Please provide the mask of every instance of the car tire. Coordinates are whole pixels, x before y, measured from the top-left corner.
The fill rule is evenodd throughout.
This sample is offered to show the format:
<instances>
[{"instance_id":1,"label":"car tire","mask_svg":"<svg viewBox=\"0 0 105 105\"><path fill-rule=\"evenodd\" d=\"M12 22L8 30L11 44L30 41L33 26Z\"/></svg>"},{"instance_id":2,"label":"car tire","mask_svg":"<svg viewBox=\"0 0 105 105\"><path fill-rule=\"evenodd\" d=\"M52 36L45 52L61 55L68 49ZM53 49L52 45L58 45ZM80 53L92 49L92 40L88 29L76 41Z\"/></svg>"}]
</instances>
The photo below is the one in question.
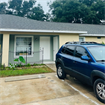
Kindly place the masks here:
<instances>
[{"instance_id":1,"label":"car tire","mask_svg":"<svg viewBox=\"0 0 105 105\"><path fill-rule=\"evenodd\" d=\"M97 79L94 83L94 91L97 98L97 99L103 103L105 103L105 81L102 79Z\"/></svg>"},{"instance_id":2,"label":"car tire","mask_svg":"<svg viewBox=\"0 0 105 105\"><path fill-rule=\"evenodd\" d=\"M60 63L57 67L57 75L59 79L65 79L66 77L66 73L65 73L62 65Z\"/></svg>"}]
</instances>

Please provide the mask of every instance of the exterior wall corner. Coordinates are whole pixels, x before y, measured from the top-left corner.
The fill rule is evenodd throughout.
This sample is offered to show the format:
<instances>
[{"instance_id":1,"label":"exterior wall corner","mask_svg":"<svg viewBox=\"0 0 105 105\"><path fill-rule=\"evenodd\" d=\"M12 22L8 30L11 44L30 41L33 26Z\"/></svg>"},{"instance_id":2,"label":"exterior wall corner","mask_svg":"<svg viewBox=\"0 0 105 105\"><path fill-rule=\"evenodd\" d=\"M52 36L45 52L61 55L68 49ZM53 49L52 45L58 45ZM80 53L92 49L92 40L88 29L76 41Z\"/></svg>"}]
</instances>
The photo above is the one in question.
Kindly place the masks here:
<instances>
[{"instance_id":1,"label":"exterior wall corner","mask_svg":"<svg viewBox=\"0 0 105 105\"><path fill-rule=\"evenodd\" d=\"M9 34L3 34L3 39L2 52L2 65L8 66L9 54Z\"/></svg>"}]
</instances>

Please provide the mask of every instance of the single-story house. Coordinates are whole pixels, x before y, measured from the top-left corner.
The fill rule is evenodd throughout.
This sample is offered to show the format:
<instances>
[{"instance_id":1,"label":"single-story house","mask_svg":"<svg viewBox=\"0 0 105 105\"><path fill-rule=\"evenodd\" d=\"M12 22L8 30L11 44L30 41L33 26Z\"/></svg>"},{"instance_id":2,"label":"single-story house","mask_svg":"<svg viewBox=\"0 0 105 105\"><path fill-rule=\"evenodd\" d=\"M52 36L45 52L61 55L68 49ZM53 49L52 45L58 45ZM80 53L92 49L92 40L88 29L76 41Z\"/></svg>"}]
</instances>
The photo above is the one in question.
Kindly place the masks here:
<instances>
[{"instance_id":1,"label":"single-story house","mask_svg":"<svg viewBox=\"0 0 105 105\"><path fill-rule=\"evenodd\" d=\"M33 63L37 60L41 60L42 54L38 53L36 55L33 53L40 51L42 48L43 50L43 57L44 61L48 62L56 60L55 59L55 55L58 50L65 42L72 41L93 41L101 43L104 42L105 44L105 25L94 25L84 24L66 23L50 22L40 21L29 19L17 16L10 15L0 14L0 51L2 54L2 55L0 54L0 63L4 64L8 67L9 63L13 63L14 59L20 56L21 55L25 57L27 55L28 63ZM28 52L26 55L26 51L27 50Z\"/></svg>"}]
</instances>

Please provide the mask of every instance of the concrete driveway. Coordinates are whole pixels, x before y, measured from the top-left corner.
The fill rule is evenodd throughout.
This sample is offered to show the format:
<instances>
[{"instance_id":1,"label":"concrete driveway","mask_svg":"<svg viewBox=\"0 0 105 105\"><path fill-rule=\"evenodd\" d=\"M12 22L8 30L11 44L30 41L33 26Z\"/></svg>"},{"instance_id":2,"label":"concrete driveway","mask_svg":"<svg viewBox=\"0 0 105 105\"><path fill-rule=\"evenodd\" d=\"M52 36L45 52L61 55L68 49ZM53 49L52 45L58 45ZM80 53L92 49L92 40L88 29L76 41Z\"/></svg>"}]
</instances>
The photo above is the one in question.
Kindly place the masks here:
<instances>
[{"instance_id":1,"label":"concrete driveway","mask_svg":"<svg viewBox=\"0 0 105 105\"><path fill-rule=\"evenodd\" d=\"M26 77L29 78L29 79L29 80L15 81L14 80L13 82L10 77L6 78L0 78L0 105L104 105L95 98L92 88L88 86L82 84L78 81L71 77L67 76L67 79L64 81L61 80L57 78L56 73L46 73L48 74L43 74L43 79L39 74L35 75L31 75L39 78L32 79L32 78L30 79L29 76L23 76L18 77L18 79ZM7 82L7 80L11 80L12 82ZM16 80L16 78L14 79Z\"/></svg>"}]
</instances>

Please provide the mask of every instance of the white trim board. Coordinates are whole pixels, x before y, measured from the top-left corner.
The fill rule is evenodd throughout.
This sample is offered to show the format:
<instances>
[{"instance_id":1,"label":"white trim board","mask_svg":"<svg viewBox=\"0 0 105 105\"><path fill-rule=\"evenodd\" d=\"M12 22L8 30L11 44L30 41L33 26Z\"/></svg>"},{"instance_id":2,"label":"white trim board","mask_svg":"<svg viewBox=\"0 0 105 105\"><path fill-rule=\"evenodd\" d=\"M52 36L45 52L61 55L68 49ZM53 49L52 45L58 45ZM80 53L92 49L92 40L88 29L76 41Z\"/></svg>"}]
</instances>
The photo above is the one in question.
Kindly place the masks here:
<instances>
[{"instance_id":1,"label":"white trim board","mask_svg":"<svg viewBox=\"0 0 105 105\"><path fill-rule=\"evenodd\" d=\"M10 32L37 32L44 33L42 32L51 33L77 33L82 34L82 33L86 34L88 32L86 31L66 31L52 30L38 30L24 29L0 29L0 31L5 32L5 31Z\"/></svg>"},{"instance_id":2,"label":"white trim board","mask_svg":"<svg viewBox=\"0 0 105 105\"><path fill-rule=\"evenodd\" d=\"M81 34L78 36L97 36L101 37L101 36L105 37L105 34Z\"/></svg>"}]
</instances>

